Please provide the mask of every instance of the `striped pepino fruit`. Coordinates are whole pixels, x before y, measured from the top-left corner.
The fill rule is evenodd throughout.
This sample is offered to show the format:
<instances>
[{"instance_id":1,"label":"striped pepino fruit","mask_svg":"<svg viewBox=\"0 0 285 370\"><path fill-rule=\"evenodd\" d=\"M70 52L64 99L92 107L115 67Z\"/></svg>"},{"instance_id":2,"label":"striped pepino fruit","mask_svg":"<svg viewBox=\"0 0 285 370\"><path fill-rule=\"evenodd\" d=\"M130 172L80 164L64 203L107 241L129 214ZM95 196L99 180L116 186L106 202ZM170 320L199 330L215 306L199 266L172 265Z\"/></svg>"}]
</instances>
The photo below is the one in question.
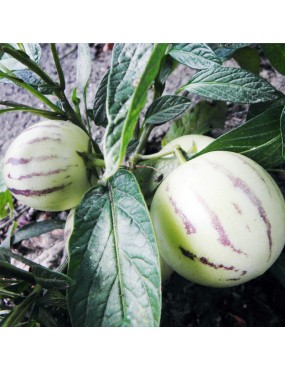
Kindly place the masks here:
<instances>
[{"instance_id":1,"label":"striped pepino fruit","mask_svg":"<svg viewBox=\"0 0 285 370\"><path fill-rule=\"evenodd\" d=\"M285 241L285 204L283 196L277 185L268 173L259 165L247 157L233 152L218 151L207 153L185 163L173 171L160 186L155 194L151 207L151 215L160 253L166 262L178 273L189 280L203 285L215 287L226 287L238 285L248 281L264 273L275 261L282 251Z\"/></svg>"},{"instance_id":2,"label":"striped pepino fruit","mask_svg":"<svg viewBox=\"0 0 285 370\"><path fill-rule=\"evenodd\" d=\"M45 211L60 211L72 208L78 204L86 191L91 187L90 181L88 180L86 167L82 158L77 152L87 152L89 139L87 134L77 126L70 122L46 120L30 127L21 133L12 143L8 149L4 158L3 174L7 186L13 195L22 203L35 209Z\"/></svg>"}]
</instances>

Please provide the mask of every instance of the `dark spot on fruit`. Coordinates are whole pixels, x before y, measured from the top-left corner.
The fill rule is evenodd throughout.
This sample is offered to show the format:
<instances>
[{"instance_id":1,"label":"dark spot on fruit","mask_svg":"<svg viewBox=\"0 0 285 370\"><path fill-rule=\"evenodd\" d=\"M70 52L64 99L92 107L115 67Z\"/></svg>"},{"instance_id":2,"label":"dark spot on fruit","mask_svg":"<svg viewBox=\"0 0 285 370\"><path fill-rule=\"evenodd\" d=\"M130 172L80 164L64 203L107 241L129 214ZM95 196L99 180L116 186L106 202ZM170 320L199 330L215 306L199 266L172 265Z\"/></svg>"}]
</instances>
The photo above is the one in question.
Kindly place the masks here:
<instances>
[{"instance_id":1,"label":"dark spot on fruit","mask_svg":"<svg viewBox=\"0 0 285 370\"><path fill-rule=\"evenodd\" d=\"M188 258L194 261L195 261L196 258L197 260L197 256L185 249L181 246L179 247L183 255Z\"/></svg>"}]
</instances>

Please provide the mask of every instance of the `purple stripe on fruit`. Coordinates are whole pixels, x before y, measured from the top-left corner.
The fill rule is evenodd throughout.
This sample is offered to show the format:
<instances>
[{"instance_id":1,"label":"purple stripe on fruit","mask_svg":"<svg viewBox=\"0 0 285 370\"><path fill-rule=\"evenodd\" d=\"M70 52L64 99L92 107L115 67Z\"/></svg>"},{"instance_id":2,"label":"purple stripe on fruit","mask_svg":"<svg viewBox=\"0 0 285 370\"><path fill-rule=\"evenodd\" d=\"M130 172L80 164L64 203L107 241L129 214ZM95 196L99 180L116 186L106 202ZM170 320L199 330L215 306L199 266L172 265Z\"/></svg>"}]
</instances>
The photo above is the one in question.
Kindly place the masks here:
<instances>
[{"instance_id":1,"label":"purple stripe on fruit","mask_svg":"<svg viewBox=\"0 0 285 370\"><path fill-rule=\"evenodd\" d=\"M62 190L72 184L73 183L67 183L69 184L64 184L56 187L48 188L41 190L24 190L12 188L9 188L9 189L13 194L17 195L21 195L27 197L39 196L43 196L54 192Z\"/></svg>"}]
</instances>

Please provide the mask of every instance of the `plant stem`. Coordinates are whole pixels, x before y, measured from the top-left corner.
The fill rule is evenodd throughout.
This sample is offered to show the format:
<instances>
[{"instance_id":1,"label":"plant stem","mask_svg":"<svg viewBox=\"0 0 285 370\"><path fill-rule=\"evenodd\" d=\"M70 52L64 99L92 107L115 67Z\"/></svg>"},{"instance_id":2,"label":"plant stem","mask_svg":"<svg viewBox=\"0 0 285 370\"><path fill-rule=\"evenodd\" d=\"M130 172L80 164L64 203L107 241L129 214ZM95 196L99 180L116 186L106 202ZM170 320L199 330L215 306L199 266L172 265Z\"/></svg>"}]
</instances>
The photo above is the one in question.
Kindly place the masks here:
<instances>
[{"instance_id":1,"label":"plant stem","mask_svg":"<svg viewBox=\"0 0 285 370\"><path fill-rule=\"evenodd\" d=\"M170 149L166 151L160 151L156 153L148 155L146 155L138 154L137 157L139 160L159 159L172 154L174 153L174 150L172 149Z\"/></svg>"},{"instance_id":2,"label":"plant stem","mask_svg":"<svg viewBox=\"0 0 285 370\"><path fill-rule=\"evenodd\" d=\"M19 51L8 44L0 44L0 50L1 50L10 55L20 62L26 66L32 71L38 75L41 79L49 85L56 87L58 85L53 80L40 66L21 51Z\"/></svg>"},{"instance_id":3,"label":"plant stem","mask_svg":"<svg viewBox=\"0 0 285 370\"><path fill-rule=\"evenodd\" d=\"M87 131L85 127L80 121L77 116L76 113L71 106L64 92L65 91L60 90L55 92L56 95L60 100L63 106L67 116L68 120L69 120L81 128L87 133Z\"/></svg>"},{"instance_id":4,"label":"plant stem","mask_svg":"<svg viewBox=\"0 0 285 370\"><path fill-rule=\"evenodd\" d=\"M35 283L35 281L34 277L32 273L18 268L15 266L10 264L10 263L3 261L0 260L0 266L1 272L0 276L6 277L17 278L26 281L30 283Z\"/></svg>"},{"instance_id":5,"label":"plant stem","mask_svg":"<svg viewBox=\"0 0 285 370\"><path fill-rule=\"evenodd\" d=\"M16 107L12 108L0 109L0 114L6 113L9 112L20 111L29 112L39 116L53 120L66 120L66 117L63 116L51 111L42 110L33 108L25 107Z\"/></svg>"},{"instance_id":6,"label":"plant stem","mask_svg":"<svg viewBox=\"0 0 285 370\"><path fill-rule=\"evenodd\" d=\"M131 167L132 168L133 168L140 155L146 144L149 136L153 128L153 126L149 125L145 125L141 135L139 143L130 161Z\"/></svg>"},{"instance_id":7,"label":"plant stem","mask_svg":"<svg viewBox=\"0 0 285 370\"><path fill-rule=\"evenodd\" d=\"M182 153L181 148L180 146L176 147L175 147L173 151L174 151L174 153L178 159L180 163L180 164L184 164L187 161L185 157L184 157Z\"/></svg>"},{"instance_id":8,"label":"plant stem","mask_svg":"<svg viewBox=\"0 0 285 370\"><path fill-rule=\"evenodd\" d=\"M50 44L50 45L53 57L57 71L59 77L60 85L61 88L64 92L65 88L65 80L63 72L60 61L56 48L56 45L53 43Z\"/></svg>"},{"instance_id":9,"label":"plant stem","mask_svg":"<svg viewBox=\"0 0 285 370\"><path fill-rule=\"evenodd\" d=\"M18 305L17 305L5 319L2 323L1 327L12 327L19 323L25 315L28 310L34 303L36 301L42 290L41 286L40 285L36 285L33 291Z\"/></svg>"},{"instance_id":10,"label":"plant stem","mask_svg":"<svg viewBox=\"0 0 285 370\"><path fill-rule=\"evenodd\" d=\"M66 114L60 108L49 100L46 96L42 94L31 86L25 83L20 79L16 77L11 76L10 74L4 73L0 71L0 77L9 79L11 81L17 85L25 89L32 94L46 105L52 109L54 111L64 116Z\"/></svg>"}]
</instances>

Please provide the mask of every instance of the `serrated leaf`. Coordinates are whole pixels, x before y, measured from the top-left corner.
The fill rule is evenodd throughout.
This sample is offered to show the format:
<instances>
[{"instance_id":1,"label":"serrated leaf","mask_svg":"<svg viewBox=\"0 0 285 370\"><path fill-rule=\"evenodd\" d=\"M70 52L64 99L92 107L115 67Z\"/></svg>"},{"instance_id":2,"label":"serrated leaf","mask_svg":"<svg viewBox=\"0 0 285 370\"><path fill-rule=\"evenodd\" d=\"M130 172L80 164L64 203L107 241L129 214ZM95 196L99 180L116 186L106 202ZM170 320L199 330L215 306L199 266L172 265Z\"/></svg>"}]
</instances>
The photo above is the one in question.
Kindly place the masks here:
<instances>
[{"instance_id":1,"label":"serrated leaf","mask_svg":"<svg viewBox=\"0 0 285 370\"><path fill-rule=\"evenodd\" d=\"M10 70L11 71L15 71L19 70L26 69L26 66L21 63L8 54L4 53L0 59L0 71L1 69L3 70L6 68ZM41 55L41 48L39 44L33 43L25 43L23 44L25 51L25 52L31 59L37 63L39 63ZM15 44L9 44L15 48L15 49L19 49L18 45L14 43ZM2 65L4 68L1 68Z\"/></svg>"},{"instance_id":2,"label":"serrated leaf","mask_svg":"<svg viewBox=\"0 0 285 370\"><path fill-rule=\"evenodd\" d=\"M180 63L192 68L197 69L206 69L210 68L214 65L221 64L221 61L213 51L207 44L199 43L194 43L192 44L174 44L168 52L172 57Z\"/></svg>"},{"instance_id":3,"label":"serrated leaf","mask_svg":"<svg viewBox=\"0 0 285 370\"><path fill-rule=\"evenodd\" d=\"M93 117L95 124L99 126L106 127L108 123L107 113L106 112L107 90L108 78L110 70L109 69L101 81L96 94L95 97L93 108Z\"/></svg>"},{"instance_id":4,"label":"serrated leaf","mask_svg":"<svg viewBox=\"0 0 285 370\"><path fill-rule=\"evenodd\" d=\"M121 169L108 182L106 186L99 186L91 188L75 211L74 229L69 242L69 264L68 275L77 283L68 290L68 305L71 319L73 326L121 326L127 320L131 320L132 326L159 326L161 305L160 276L157 246L149 214L144 200L134 175L127 170Z\"/></svg>"},{"instance_id":5,"label":"serrated leaf","mask_svg":"<svg viewBox=\"0 0 285 370\"><path fill-rule=\"evenodd\" d=\"M210 144L197 155L203 154L207 152L221 150L231 151L240 153L252 159L265 168L271 169L284 163L284 159L282 157L282 148L283 146L280 128L280 118L283 107L274 107L264 112L243 124L242 126L238 127L223 135Z\"/></svg>"},{"instance_id":6,"label":"serrated leaf","mask_svg":"<svg viewBox=\"0 0 285 370\"><path fill-rule=\"evenodd\" d=\"M260 56L258 50L248 47L244 47L246 48L241 48L234 51L233 57L237 62L241 68L248 71L258 75L260 70Z\"/></svg>"},{"instance_id":7,"label":"serrated leaf","mask_svg":"<svg viewBox=\"0 0 285 370\"><path fill-rule=\"evenodd\" d=\"M153 101L153 102L149 107L146 112L145 117L145 124L154 125L159 125L171 120L175 118L186 110L190 106L191 102L189 98L175 95L165 95Z\"/></svg>"},{"instance_id":8,"label":"serrated leaf","mask_svg":"<svg viewBox=\"0 0 285 370\"><path fill-rule=\"evenodd\" d=\"M200 101L180 118L179 118L172 123L168 131L162 140L162 145L165 146L169 142L173 140L178 137L186 135L194 134L198 134L202 135L208 132L211 128L224 127L225 120L226 116L227 107L225 102L216 102L212 103L205 101Z\"/></svg>"},{"instance_id":9,"label":"serrated leaf","mask_svg":"<svg viewBox=\"0 0 285 370\"><path fill-rule=\"evenodd\" d=\"M84 90L87 84L91 74L91 58L90 49L88 43L79 43L78 45L78 49L77 70L77 86L79 90L83 93Z\"/></svg>"},{"instance_id":10,"label":"serrated leaf","mask_svg":"<svg viewBox=\"0 0 285 370\"><path fill-rule=\"evenodd\" d=\"M150 44L116 44L113 50L113 55L112 64L108 80L107 93L107 110L108 124L104 138L104 156L106 165L105 178L107 179L114 174L121 164L124 158L129 143L131 139L141 111L145 104L148 90L150 86L153 82L159 70L162 58L167 48L167 44L156 44L154 47Z\"/></svg>"},{"instance_id":11,"label":"serrated leaf","mask_svg":"<svg viewBox=\"0 0 285 370\"><path fill-rule=\"evenodd\" d=\"M261 44L263 50L266 56L269 60L273 67L279 72L284 75L285 75L285 44L283 43L269 43L267 44Z\"/></svg>"},{"instance_id":12,"label":"serrated leaf","mask_svg":"<svg viewBox=\"0 0 285 370\"><path fill-rule=\"evenodd\" d=\"M207 98L224 101L229 101L235 103L255 103L277 99L280 94L273 86L264 79L251 73L238 68L226 67L217 66L217 67L211 69L203 70L194 75L187 85L183 86L179 91L186 90L191 93L203 96Z\"/></svg>"}]
</instances>

